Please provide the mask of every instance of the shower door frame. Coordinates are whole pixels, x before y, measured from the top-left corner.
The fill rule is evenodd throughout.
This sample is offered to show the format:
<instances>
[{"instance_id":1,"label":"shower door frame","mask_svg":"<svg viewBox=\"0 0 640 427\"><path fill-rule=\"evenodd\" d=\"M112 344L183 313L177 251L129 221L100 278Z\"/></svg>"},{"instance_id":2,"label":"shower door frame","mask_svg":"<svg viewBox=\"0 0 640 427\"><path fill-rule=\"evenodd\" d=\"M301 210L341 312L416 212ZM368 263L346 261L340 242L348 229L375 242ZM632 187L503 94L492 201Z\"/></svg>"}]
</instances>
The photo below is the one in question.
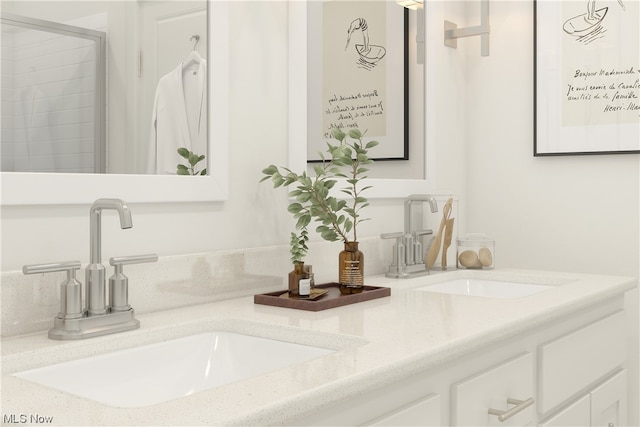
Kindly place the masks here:
<instances>
[{"instance_id":1,"label":"shower door frame","mask_svg":"<svg viewBox=\"0 0 640 427\"><path fill-rule=\"evenodd\" d=\"M94 113L94 173L106 173L106 94L106 33L99 31L25 16L2 12L0 16L0 22L4 24L53 33L90 40L95 43L96 51L96 71Z\"/></svg>"}]
</instances>

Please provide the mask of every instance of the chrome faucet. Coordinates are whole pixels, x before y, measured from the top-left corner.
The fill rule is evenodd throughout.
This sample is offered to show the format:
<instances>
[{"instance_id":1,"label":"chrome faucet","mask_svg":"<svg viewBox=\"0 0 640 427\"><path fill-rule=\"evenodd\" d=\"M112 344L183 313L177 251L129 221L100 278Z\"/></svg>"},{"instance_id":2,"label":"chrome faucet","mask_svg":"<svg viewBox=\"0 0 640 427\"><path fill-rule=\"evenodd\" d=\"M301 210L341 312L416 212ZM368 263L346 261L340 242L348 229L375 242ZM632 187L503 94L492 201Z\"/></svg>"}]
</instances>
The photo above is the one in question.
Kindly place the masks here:
<instances>
[{"instance_id":1,"label":"chrome faucet","mask_svg":"<svg viewBox=\"0 0 640 427\"><path fill-rule=\"evenodd\" d=\"M431 212L434 213L438 211L437 201L433 196L426 194L412 194L407 197L404 202L404 229L405 234L410 234L416 231L412 226L411 213L411 209L413 202L419 201L420 202L429 202Z\"/></svg>"},{"instance_id":2,"label":"chrome faucet","mask_svg":"<svg viewBox=\"0 0 640 427\"><path fill-rule=\"evenodd\" d=\"M422 221L418 227L412 224L412 208L415 202L428 202L432 213L438 212L437 202L433 196L426 194L412 194L407 197L404 202L404 243L406 251L406 265L422 264L424 262L423 257L423 253L421 240L421 236L425 235L432 234L433 230L423 230ZM422 209L420 209L419 215L422 216Z\"/></svg>"},{"instance_id":3,"label":"chrome faucet","mask_svg":"<svg viewBox=\"0 0 640 427\"><path fill-rule=\"evenodd\" d=\"M119 215L121 229L133 228L131 213L125 202L119 199L98 199L93 204L90 210L90 263L86 268L86 304L89 315L98 315L106 313L106 291L105 268L102 264L101 255L101 218L102 210L107 209L116 210Z\"/></svg>"},{"instance_id":4,"label":"chrome faucet","mask_svg":"<svg viewBox=\"0 0 640 427\"><path fill-rule=\"evenodd\" d=\"M110 264L115 267L114 275L109 278L109 288L110 304L106 305L105 268L101 262L101 214L103 209L112 209L118 211L121 229L133 228L131 213L126 203L119 199L97 199L90 208L90 263L86 268L86 308L82 309L82 284L75 279L75 273L80 267L79 261L34 265L24 265L23 270L24 274L31 274L62 271L67 271L67 278L60 286L60 311L54 319L54 326L49 332L49 338L60 340L81 339L135 329L140 326L140 322L136 319L134 310L128 303L128 279L123 273L123 265L156 261L159 257L155 254L110 258Z\"/></svg>"},{"instance_id":5,"label":"chrome faucet","mask_svg":"<svg viewBox=\"0 0 640 427\"><path fill-rule=\"evenodd\" d=\"M426 194L412 194L407 197L404 202L404 233L383 233L380 237L384 239L391 238L395 238L396 242L393 249L393 259L386 276L388 277L401 278L424 274L428 274L424 264L424 259L423 246L421 240L424 235L434 234L431 229L423 229L422 222L419 225L413 224L412 218L414 214L413 209L415 202L425 202L429 203L431 212L434 213L438 211L437 201L433 196ZM422 210L418 213L422 216Z\"/></svg>"}]
</instances>

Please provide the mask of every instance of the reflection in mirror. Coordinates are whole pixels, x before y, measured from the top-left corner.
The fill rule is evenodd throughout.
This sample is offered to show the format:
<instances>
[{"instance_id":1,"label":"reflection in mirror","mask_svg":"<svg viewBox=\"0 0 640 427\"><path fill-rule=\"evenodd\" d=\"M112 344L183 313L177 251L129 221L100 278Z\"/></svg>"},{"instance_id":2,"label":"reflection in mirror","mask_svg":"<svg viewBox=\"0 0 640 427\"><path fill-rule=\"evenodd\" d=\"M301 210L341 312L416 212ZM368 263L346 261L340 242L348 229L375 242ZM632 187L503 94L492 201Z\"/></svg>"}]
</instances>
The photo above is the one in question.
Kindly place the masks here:
<instances>
[{"instance_id":1,"label":"reflection in mirror","mask_svg":"<svg viewBox=\"0 0 640 427\"><path fill-rule=\"evenodd\" d=\"M139 78L137 73L145 67L135 49L127 47L137 45L139 36L140 7L152 4L191 3L187 1L72 1L64 3L73 7L45 12L34 5L60 3L55 0L41 2L29 1L13 2L2 0L3 12L16 5L27 5L30 12L40 14L35 18L61 22L56 13L75 14L88 17L99 5L108 16L107 32L109 56L119 51L118 56L109 60L108 69L110 74L107 91L108 145L107 174L0 172L1 205L91 204L95 199L102 197L122 198L130 203L221 201L228 199L229 183L228 146L229 134L229 1L195 2L206 5L206 13L192 9L194 14L205 13L207 38L201 38L197 48L203 58L211 58L214 51L216 60L207 64L208 119L207 176L187 177L175 175L138 174L148 166L150 115L143 117L141 102L142 85L131 81ZM191 27L185 40L168 38L172 43L183 44L180 60L189 56L195 44L189 39L194 33ZM156 86L154 82L149 102L152 109ZM167 22L171 21L171 13L164 16ZM165 49L159 43L156 49Z\"/></svg>"},{"instance_id":2,"label":"reflection in mirror","mask_svg":"<svg viewBox=\"0 0 640 427\"><path fill-rule=\"evenodd\" d=\"M3 1L2 38L2 76L3 100L1 170L5 172L41 172L197 175L206 174L207 154L207 0L185 1Z\"/></svg>"},{"instance_id":3,"label":"reflection in mirror","mask_svg":"<svg viewBox=\"0 0 640 427\"><path fill-rule=\"evenodd\" d=\"M1 20L3 66L1 74L3 97L3 111L1 131L1 170L11 172L105 172L105 142L104 111L106 63L105 59L106 43L106 33L81 27L82 22L63 24L3 12ZM99 17L94 17L93 22L98 26Z\"/></svg>"}]
</instances>

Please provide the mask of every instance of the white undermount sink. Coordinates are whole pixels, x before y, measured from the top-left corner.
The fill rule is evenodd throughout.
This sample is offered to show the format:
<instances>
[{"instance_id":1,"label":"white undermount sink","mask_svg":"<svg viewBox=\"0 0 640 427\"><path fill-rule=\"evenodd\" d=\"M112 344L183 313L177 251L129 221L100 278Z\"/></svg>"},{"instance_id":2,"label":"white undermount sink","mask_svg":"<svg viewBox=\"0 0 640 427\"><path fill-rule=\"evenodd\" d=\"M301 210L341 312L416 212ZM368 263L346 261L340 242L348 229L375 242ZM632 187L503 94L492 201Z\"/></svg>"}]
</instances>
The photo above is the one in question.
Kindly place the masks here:
<instances>
[{"instance_id":1,"label":"white undermount sink","mask_svg":"<svg viewBox=\"0 0 640 427\"><path fill-rule=\"evenodd\" d=\"M470 296L506 299L512 299L527 296L553 288L554 286L540 284L522 283L507 281L488 280L471 278L460 278L448 281L417 288L414 290L421 291Z\"/></svg>"},{"instance_id":2,"label":"white undermount sink","mask_svg":"<svg viewBox=\"0 0 640 427\"><path fill-rule=\"evenodd\" d=\"M122 407L136 407L152 405L262 374L329 354L334 350L230 332L215 331L186 337L45 367L14 374L18 377L113 406Z\"/></svg>"}]
</instances>

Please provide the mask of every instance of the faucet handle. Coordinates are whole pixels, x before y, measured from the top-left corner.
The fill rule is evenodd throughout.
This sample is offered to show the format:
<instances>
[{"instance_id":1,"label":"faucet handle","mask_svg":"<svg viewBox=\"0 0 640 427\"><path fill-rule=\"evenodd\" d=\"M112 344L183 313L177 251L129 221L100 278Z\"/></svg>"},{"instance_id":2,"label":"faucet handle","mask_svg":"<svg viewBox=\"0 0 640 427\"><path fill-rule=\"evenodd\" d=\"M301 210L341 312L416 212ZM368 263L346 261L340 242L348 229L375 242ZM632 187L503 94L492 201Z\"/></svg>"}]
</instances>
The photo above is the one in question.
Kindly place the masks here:
<instances>
[{"instance_id":1,"label":"faucet handle","mask_svg":"<svg viewBox=\"0 0 640 427\"><path fill-rule=\"evenodd\" d=\"M144 263L151 262L155 262L159 259L157 254L145 254L144 255L140 255L117 257L113 257L109 259L109 264L117 268L126 265Z\"/></svg>"},{"instance_id":2,"label":"faucet handle","mask_svg":"<svg viewBox=\"0 0 640 427\"><path fill-rule=\"evenodd\" d=\"M414 233L417 239L418 238L422 236L425 235L433 234L433 230L431 229L425 229L427 230L423 230L417 231Z\"/></svg>"},{"instance_id":3,"label":"faucet handle","mask_svg":"<svg viewBox=\"0 0 640 427\"><path fill-rule=\"evenodd\" d=\"M395 238L396 242L393 247L393 256L392 261L391 268L396 270L405 266L406 265L405 254L405 246L403 242L404 234L403 232L395 232L393 233L384 233L379 236L383 239L388 239Z\"/></svg>"},{"instance_id":4,"label":"faucet handle","mask_svg":"<svg viewBox=\"0 0 640 427\"><path fill-rule=\"evenodd\" d=\"M383 233L379 236L383 239L389 239L394 238L399 239L397 238L401 238L405 235L401 232L393 232L391 233Z\"/></svg>"},{"instance_id":5,"label":"faucet handle","mask_svg":"<svg viewBox=\"0 0 640 427\"><path fill-rule=\"evenodd\" d=\"M146 254L142 255L116 257L112 257L109 261L110 265L114 266L114 273L109 279L109 292L111 311L118 312L132 310L128 302L128 277L123 274L123 266L126 265L153 262L158 260L158 254Z\"/></svg>"},{"instance_id":6,"label":"faucet handle","mask_svg":"<svg viewBox=\"0 0 640 427\"><path fill-rule=\"evenodd\" d=\"M58 317L62 319L73 319L83 317L82 302L82 285L75 277L76 272L81 266L80 261L68 261L66 262L28 265L24 265L22 270L24 275L64 271L67 271L67 278L60 286L60 310Z\"/></svg>"},{"instance_id":7,"label":"faucet handle","mask_svg":"<svg viewBox=\"0 0 640 427\"><path fill-rule=\"evenodd\" d=\"M413 251L413 260L415 264L419 264L423 263L424 256L423 253L423 245L421 241L421 237L425 235L433 234L433 232L430 228L426 230L419 230L414 232L413 235L414 235L412 248L408 248L407 250Z\"/></svg>"},{"instance_id":8,"label":"faucet handle","mask_svg":"<svg viewBox=\"0 0 640 427\"><path fill-rule=\"evenodd\" d=\"M42 264L24 265L22 270L24 275L42 273L63 271L67 271L68 275L75 278L75 271L81 268L81 264L79 261L65 261L67 262L50 263L46 264Z\"/></svg>"}]
</instances>

